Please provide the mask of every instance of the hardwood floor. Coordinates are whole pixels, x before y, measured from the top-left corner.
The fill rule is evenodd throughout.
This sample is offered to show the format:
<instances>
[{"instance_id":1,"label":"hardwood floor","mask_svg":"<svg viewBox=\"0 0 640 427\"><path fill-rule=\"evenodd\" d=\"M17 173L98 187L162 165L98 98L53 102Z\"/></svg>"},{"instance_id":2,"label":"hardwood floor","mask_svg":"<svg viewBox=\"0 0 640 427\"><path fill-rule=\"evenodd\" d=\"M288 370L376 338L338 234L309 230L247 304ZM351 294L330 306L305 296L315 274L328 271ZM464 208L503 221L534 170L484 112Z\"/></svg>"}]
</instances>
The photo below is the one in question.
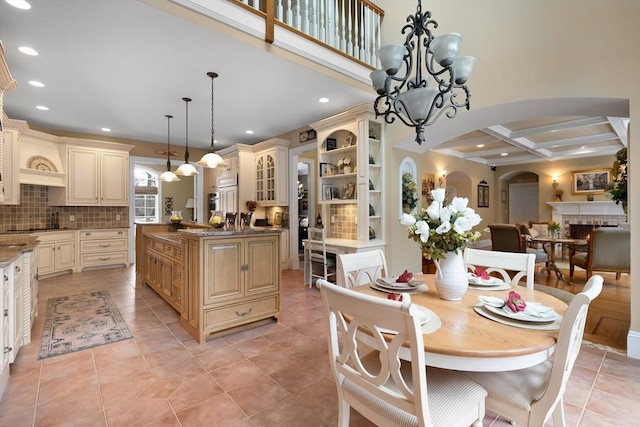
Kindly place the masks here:
<instances>
[{"instance_id":1,"label":"hardwood floor","mask_svg":"<svg viewBox=\"0 0 640 427\"><path fill-rule=\"evenodd\" d=\"M615 280L615 273L605 273L595 272L604 278L604 285L601 294L590 304L585 329L584 340L594 343L608 346L627 352L627 337L630 326L630 278L629 274L623 274L620 280ZM564 290L575 294L581 292L586 282L586 271L576 268L571 285L557 279L555 274L549 275L545 272L536 274L536 283L542 284ZM569 278L568 268L563 270L565 277Z\"/></svg>"}]
</instances>

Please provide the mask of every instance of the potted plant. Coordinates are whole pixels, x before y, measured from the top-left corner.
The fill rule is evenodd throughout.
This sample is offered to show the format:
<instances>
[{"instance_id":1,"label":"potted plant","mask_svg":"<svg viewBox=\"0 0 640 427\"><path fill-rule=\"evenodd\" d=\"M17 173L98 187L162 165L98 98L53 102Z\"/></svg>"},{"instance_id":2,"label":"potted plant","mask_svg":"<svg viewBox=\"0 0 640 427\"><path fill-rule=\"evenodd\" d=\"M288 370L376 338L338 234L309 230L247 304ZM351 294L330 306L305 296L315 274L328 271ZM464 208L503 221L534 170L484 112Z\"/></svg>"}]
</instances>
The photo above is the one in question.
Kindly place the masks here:
<instances>
[{"instance_id":1,"label":"potted plant","mask_svg":"<svg viewBox=\"0 0 640 427\"><path fill-rule=\"evenodd\" d=\"M625 213L627 212L627 175L628 171L627 166L627 149L626 147L619 150L615 155L616 159L613 164L612 173L612 181L609 187L608 193L616 204L621 204Z\"/></svg>"},{"instance_id":2,"label":"potted plant","mask_svg":"<svg viewBox=\"0 0 640 427\"><path fill-rule=\"evenodd\" d=\"M338 163L338 167L344 172L342 173L351 173L352 169L351 164L352 166L352 161L350 157L345 157L341 159L340 159Z\"/></svg>"}]
</instances>

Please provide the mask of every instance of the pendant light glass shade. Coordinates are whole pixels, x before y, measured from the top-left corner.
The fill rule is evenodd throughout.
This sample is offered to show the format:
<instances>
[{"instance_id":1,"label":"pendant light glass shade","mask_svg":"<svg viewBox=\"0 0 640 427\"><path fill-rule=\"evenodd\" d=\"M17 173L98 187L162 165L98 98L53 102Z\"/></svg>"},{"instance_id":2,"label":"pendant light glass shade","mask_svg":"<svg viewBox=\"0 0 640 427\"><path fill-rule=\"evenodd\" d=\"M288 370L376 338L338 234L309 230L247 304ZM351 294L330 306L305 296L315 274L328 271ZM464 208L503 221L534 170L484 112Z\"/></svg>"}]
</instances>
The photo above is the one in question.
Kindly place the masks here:
<instances>
[{"instance_id":1,"label":"pendant light glass shade","mask_svg":"<svg viewBox=\"0 0 640 427\"><path fill-rule=\"evenodd\" d=\"M215 168L219 165L224 163L224 159L219 155L214 152L214 80L219 74L212 72L208 72L207 74L211 79L211 145L210 152L204 155L197 163L200 166L208 168Z\"/></svg>"},{"instance_id":2,"label":"pendant light glass shade","mask_svg":"<svg viewBox=\"0 0 640 427\"><path fill-rule=\"evenodd\" d=\"M159 181L168 182L174 182L180 180L175 173L171 171L170 154L170 119L174 117L170 115L164 115L167 119L168 126L167 137L167 170L161 174L158 178Z\"/></svg>"},{"instance_id":3,"label":"pendant light glass shade","mask_svg":"<svg viewBox=\"0 0 640 427\"><path fill-rule=\"evenodd\" d=\"M199 175L199 173L194 166L189 163L188 138L188 103L192 101L192 99L186 97L181 100L185 101L186 111L186 124L185 155L185 163L180 166L176 171L176 175L185 176L192 176Z\"/></svg>"}]
</instances>

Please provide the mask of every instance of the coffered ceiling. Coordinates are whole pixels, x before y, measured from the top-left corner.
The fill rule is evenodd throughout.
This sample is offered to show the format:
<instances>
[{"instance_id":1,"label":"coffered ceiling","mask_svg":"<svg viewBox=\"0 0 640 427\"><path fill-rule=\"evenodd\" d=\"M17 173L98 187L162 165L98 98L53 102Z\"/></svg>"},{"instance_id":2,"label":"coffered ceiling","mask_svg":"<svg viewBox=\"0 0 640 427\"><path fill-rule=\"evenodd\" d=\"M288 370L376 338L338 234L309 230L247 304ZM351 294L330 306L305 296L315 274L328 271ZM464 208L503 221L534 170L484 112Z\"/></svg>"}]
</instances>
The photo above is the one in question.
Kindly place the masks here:
<instances>
[{"instance_id":1,"label":"coffered ceiling","mask_svg":"<svg viewBox=\"0 0 640 427\"><path fill-rule=\"evenodd\" d=\"M269 52L261 40L249 42L230 37L186 13L177 14L158 9L157 4L177 6L173 3L156 3L152 1L72 0L28 0L33 7L29 11L18 10L0 1L0 36L9 68L19 88L7 93L4 100L5 111L11 119L25 120L34 128L161 143L167 140L166 114L172 114L172 145L184 145L186 129L184 97L194 98L189 107L189 145L206 149L210 145L211 103L209 70L221 74L215 82L215 132L219 149L236 143L253 144L307 125L374 99L374 92L366 84L309 66ZM627 144L625 118L598 116L565 116L503 122L499 120L473 129L461 136L449 137L432 150L490 165L502 165L610 154ZM41 52L38 57L28 57L17 50L26 44ZM43 81L45 88L31 87L29 80ZM318 104L319 97L329 97L330 103ZM48 112L36 109L37 104L49 107ZM450 122L462 123L461 115ZM108 134L101 131L104 127L112 129ZM250 135L245 133L249 128L255 132Z\"/></svg>"}]
</instances>

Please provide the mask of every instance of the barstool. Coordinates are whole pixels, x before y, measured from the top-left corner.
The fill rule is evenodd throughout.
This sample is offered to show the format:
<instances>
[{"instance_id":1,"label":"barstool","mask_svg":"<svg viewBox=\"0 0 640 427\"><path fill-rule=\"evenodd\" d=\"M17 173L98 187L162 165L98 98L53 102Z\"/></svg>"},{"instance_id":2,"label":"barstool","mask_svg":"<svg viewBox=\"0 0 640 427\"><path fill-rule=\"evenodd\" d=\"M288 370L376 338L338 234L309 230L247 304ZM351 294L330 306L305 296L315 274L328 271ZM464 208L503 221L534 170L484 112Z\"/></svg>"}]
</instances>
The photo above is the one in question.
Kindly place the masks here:
<instances>
[{"instance_id":1,"label":"barstool","mask_svg":"<svg viewBox=\"0 0 640 427\"><path fill-rule=\"evenodd\" d=\"M236 220L237 216L237 212L227 212L226 215L226 224L227 226L231 226L235 225Z\"/></svg>"},{"instance_id":2,"label":"barstool","mask_svg":"<svg viewBox=\"0 0 640 427\"><path fill-rule=\"evenodd\" d=\"M326 244L326 230L322 228L309 227L307 244L305 250L306 269L310 272L308 276L310 280L308 284L310 288L317 278L321 278L330 281L329 277L334 276L333 283L336 279L336 268L335 258L331 258L327 257ZM313 271L315 266L317 271Z\"/></svg>"}]
</instances>

